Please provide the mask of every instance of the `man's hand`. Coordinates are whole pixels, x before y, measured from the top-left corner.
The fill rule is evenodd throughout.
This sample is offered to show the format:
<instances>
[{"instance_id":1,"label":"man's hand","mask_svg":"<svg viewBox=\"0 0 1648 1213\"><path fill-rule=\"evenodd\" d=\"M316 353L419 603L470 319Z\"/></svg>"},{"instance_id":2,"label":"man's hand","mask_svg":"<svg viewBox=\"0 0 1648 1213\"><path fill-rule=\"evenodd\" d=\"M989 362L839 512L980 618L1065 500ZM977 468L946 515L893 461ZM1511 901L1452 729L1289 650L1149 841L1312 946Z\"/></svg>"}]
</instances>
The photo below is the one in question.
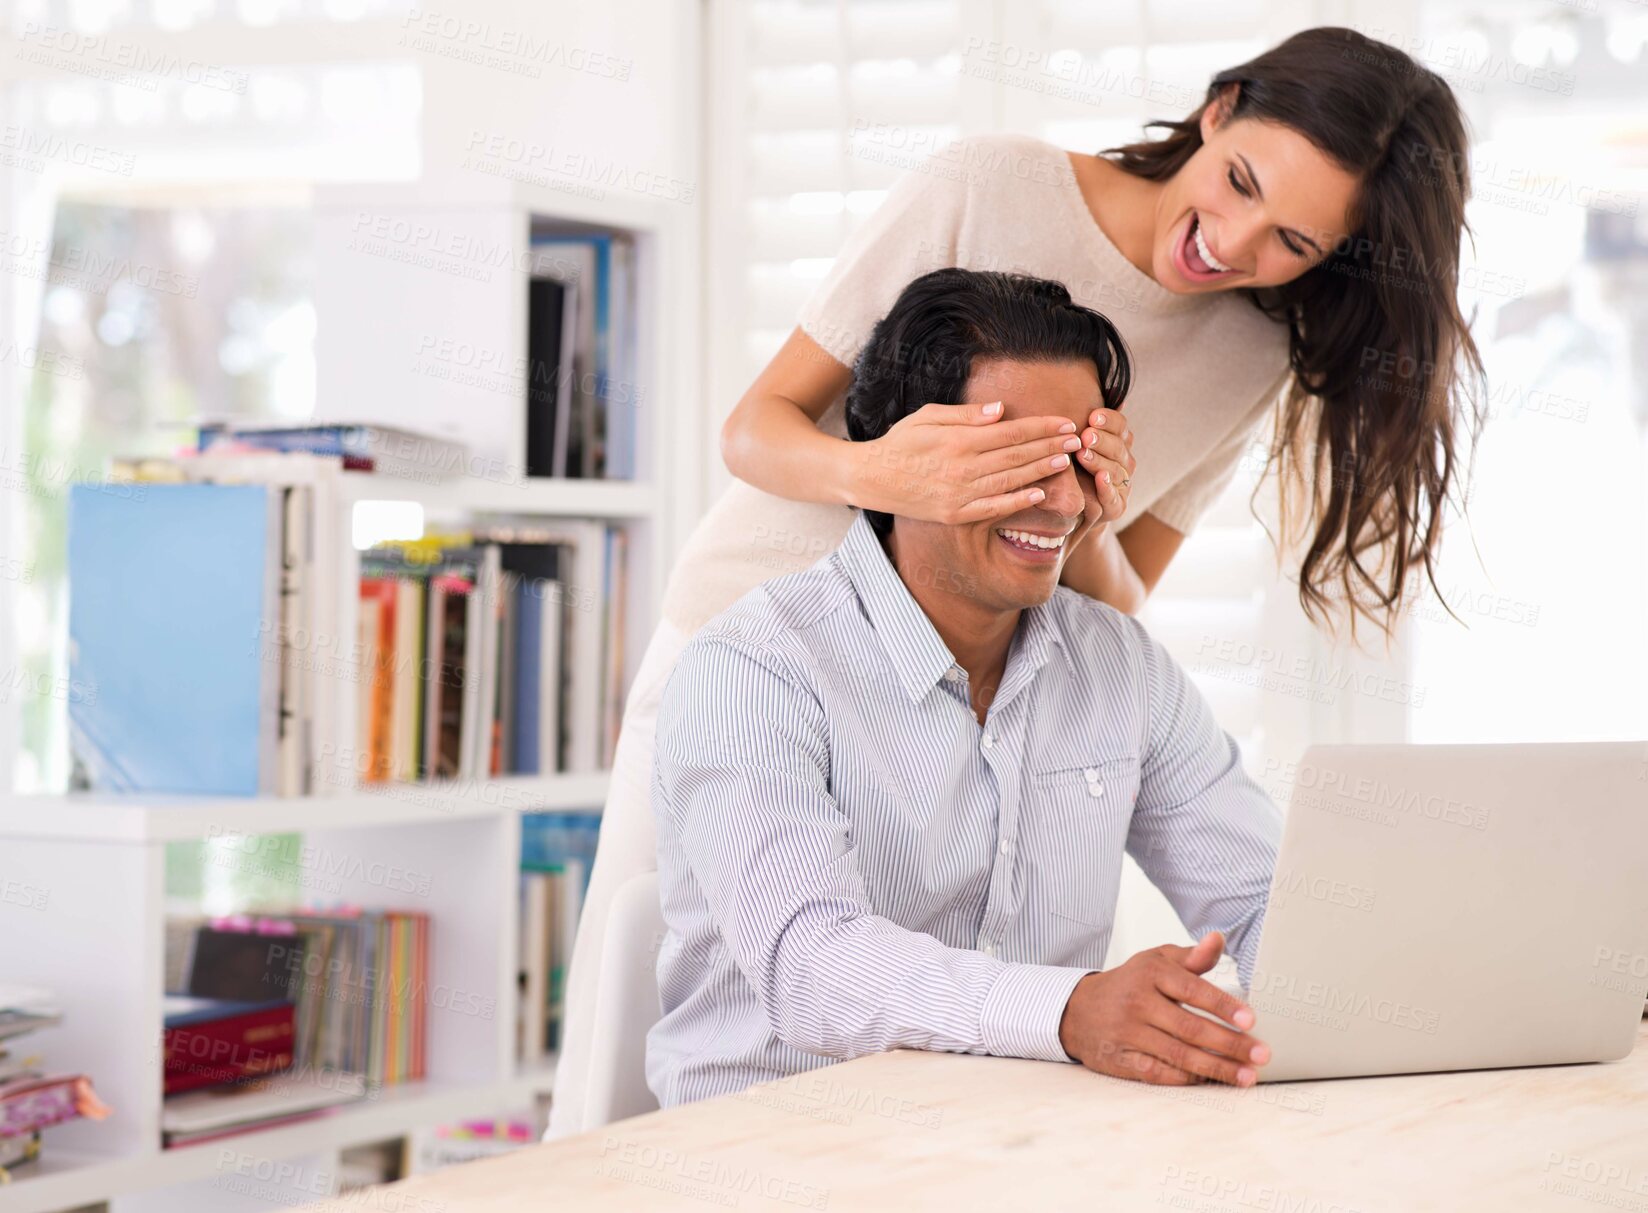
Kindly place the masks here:
<instances>
[{"instance_id":1,"label":"man's hand","mask_svg":"<svg viewBox=\"0 0 1648 1213\"><path fill-rule=\"evenodd\" d=\"M1252 1009L1199 976L1214 967L1225 945L1221 934L1213 931L1192 948L1166 945L1138 953L1116 969L1088 974L1076 986L1067 1003L1059 1026L1060 1041L1068 1055L1094 1071L1164 1085L1186 1085L1210 1079L1240 1086L1251 1086L1257 1079L1256 1067L1270 1060L1269 1048L1245 1032L1256 1022ZM1192 1012L1180 1003L1206 1011L1242 1031L1235 1031Z\"/></svg>"}]
</instances>

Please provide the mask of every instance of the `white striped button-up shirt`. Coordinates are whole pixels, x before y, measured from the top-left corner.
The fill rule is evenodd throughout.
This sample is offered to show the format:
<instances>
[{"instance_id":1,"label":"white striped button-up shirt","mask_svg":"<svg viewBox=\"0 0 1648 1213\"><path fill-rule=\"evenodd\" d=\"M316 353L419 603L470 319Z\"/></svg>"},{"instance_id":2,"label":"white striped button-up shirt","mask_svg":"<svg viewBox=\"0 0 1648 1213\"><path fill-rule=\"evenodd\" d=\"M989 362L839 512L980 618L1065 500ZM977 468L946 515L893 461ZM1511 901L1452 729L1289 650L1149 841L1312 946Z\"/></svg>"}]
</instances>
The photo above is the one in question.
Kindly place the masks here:
<instances>
[{"instance_id":1,"label":"white striped button-up shirt","mask_svg":"<svg viewBox=\"0 0 1648 1213\"><path fill-rule=\"evenodd\" d=\"M664 1015L647 1038L647 1080L664 1107L726 1093L838 1060L898 1047L1069 1061L1057 1034L1064 1006L1079 978L1104 964L1125 852L1132 855L1193 932L1224 930L1245 988L1251 972L1280 831L1280 817L1184 672L1133 618L1061 586L1046 604L1023 611L999 688L981 727L970 706L967 678L860 515L840 547L808 570L759 585L694 636L671 675L660 704L652 785L665 935L657 966Z\"/></svg>"}]
</instances>

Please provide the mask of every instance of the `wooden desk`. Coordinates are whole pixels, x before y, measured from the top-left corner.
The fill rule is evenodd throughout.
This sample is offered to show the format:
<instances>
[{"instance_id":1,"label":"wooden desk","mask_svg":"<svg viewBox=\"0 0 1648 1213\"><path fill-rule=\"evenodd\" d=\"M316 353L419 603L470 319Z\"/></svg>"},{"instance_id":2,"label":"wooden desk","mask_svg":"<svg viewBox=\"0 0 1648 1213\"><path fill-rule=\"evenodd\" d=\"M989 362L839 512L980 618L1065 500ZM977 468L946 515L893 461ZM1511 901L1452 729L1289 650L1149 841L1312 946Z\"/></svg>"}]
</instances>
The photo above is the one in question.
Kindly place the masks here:
<instances>
[{"instance_id":1,"label":"wooden desk","mask_svg":"<svg viewBox=\"0 0 1648 1213\"><path fill-rule=\"evenodd\" d=\"M1265 1085L1243 1091L1210 1086L1173 1090L1106 1078L1072 1065L903 1051L859 1059L729 1097L640 1117L595 1132L404 1182L359 1200L316 1206L348 1213L380 1208L412 1213L521 1213L528 1210L770 1209L992 1211L1177 1209L1203 1213L1411 1213L1415 1211L1648 1210L1648 1032L1646 1027L1631 1058L1614 1064Z\"/></svg>"}]
</instances>

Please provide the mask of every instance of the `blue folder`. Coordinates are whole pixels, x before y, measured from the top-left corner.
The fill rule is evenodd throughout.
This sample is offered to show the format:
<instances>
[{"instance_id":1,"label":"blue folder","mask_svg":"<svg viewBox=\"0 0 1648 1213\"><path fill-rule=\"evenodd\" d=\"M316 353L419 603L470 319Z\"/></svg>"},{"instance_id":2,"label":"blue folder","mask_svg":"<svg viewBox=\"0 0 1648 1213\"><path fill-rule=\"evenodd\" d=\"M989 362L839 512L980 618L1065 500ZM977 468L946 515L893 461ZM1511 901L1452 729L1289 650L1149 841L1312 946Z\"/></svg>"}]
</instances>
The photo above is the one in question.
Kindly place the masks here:
<instances>
[{"instance_id":1,"label":"blue folder","mask_svg":"<svg viewBox=\"0 0 1648 1213\"><path fill-rule=\"evenodd\" d=\"M94 791L252 795L273 790L281 654L278 629L281 489L262 485L74 485L69 504L70 727L73 750Z\"/></svg>"}]
</instances>

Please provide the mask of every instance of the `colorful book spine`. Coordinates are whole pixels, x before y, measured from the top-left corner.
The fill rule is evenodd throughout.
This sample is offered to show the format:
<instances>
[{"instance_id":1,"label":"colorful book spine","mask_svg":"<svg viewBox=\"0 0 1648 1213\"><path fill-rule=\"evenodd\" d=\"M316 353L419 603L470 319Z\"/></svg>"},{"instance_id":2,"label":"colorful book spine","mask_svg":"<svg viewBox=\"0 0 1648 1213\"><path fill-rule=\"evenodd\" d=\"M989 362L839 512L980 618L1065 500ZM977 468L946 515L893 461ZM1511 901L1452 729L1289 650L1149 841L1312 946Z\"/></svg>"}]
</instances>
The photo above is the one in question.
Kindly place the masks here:
<instances>
[{"instance_id":1,"label":"colorful book spine","mask_svg":"<svg viewBox=\"0 0 1648 1213\"><path fill-rule=\"evenodd\" d=\"M364 748L362 782L381 783L392 779L392 755L395 749L393 689L395 664L399 657L396 649L398 592L396 581L386 577L367 577L360 581L361 709L363 716L360 732Z\"/></svg>"}]
</instances>

